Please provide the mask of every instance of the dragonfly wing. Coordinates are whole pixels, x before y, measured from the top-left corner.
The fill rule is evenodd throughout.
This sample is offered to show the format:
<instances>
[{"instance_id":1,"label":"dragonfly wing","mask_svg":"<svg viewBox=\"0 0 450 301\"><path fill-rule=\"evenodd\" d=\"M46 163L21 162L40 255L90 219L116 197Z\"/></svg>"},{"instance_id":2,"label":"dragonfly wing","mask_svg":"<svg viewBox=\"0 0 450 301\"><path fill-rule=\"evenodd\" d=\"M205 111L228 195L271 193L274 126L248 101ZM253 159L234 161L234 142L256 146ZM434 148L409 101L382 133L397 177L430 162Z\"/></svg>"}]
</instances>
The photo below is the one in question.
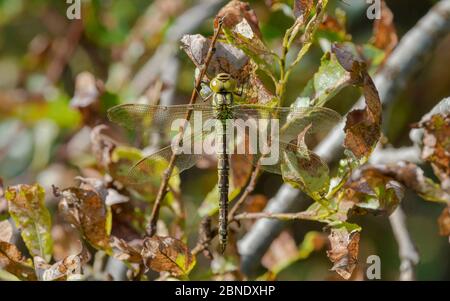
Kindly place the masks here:
<instances>
[{"instance_id":1,"label":"dragonfly wing","mask_svg":"<svg viewBox=\"0 0 450 301\"><path fill-rule=\"evenodd\" d=\"M205 131L201 132L193 132L186 131L181 142L177 139L172 141L172 144L161 149L145 157L133 165L128 171L126 177L126 183L133 185L147 183L154 177L155 173L159 173L167 168L175 150L176 154L174 164L174 169L171 174L171 177L193 167L203 156L203 141L209 137L213 136L214 133Z\"/></svg>"},{"instance_id":2,"label":"dragonfly wing","mask_svg":"<svg viewBox=\"0 0 450 301\"><path fill-rule=\"evenodd\" d=\"M211 106L202 104L185 105L163 106L139 104L123 104L114 107L108 110L108 116L110 120L129 130L136 130L141 131L147 129L163 133L169 133L172 131L178 131L180 126L186 124L185 121L188 112L192 112L189 121L191 125L198 121L201 127L202 122L213 117L213 110Z\"/></svg>"},{"instance_id":3,"label":"dragonfly wing","mask_svg":"<svg viewBox=\"0 0 450 301\"><path fill-rule=\"evenodd\" d=\"M155 173L156 166L164 166L164 169L167 168L173 154L172 146L168 146L140 160L135 165L130 168L127 174L127 182L134 185L139 184L143 184L149 182L152 177L148 176ZM196 165L197 161L201 158L201 155L191 154L180 154L175 157L175 167L170 176L174 176L186 170L191 168ZM157 170L160 172L161 168Z\"/></svg>"},{"instance_id":4,"label":"dragonfly wing","mask_svg":"<svg viewBox=\"0 0 450 301\"><path fill-rule=\"evenodd\" d=\"M291 141L294 139L307 128L307 135L324 133L329 130L341 120L341 116L336 112L330 109L323 107L308 107L302 108L280 107L272 107L247 104L249 105L238 105L233 107L234 117L238 119L248 120L252 119L256 121L258 125L258 131L263 130L264 122L269 122L269 127L266 132L270 134L276 125L279 130L279 135L278 139L284 141ZM271 120L276 120L279 124L277 125Z\"/></svg>"}]
</instances>

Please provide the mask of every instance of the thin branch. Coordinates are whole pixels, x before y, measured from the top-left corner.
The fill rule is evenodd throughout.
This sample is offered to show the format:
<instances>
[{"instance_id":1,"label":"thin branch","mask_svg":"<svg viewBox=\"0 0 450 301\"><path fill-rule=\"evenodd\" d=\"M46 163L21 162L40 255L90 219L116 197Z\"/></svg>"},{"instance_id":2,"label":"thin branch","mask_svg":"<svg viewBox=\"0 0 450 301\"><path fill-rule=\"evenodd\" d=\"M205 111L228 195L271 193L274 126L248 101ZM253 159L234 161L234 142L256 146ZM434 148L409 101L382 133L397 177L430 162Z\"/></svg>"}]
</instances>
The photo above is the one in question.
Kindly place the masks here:
<instances>
[{"instance_id":1,"label":"thin branch","mask_svg":"<svg viewBox=\"0 0 450 301\"><path fill-rule=\"evenodd\" d=\"M159 217L159 211L163 200L168 190L168 182L171 175L175 166L175 161L177 157L175 152L170 159L168 168L164 172L162 181L154 204L151 215L149 224L146 231L149 236L153 236L155 234L157 221ZM215 44L221 30L222 24L222 19L219 23L217 28L212 39L210 47L199 75L196 79L195 86L192 93L189 103L191 105L195 103L198 96L198 92L201 86L202 80L206 73L209 64L215 51ZM189 120L193 111L188 109L185 116L185 120ZM182 129L180 137L182 137L184 129Z\"/></svg>"},{"instance_id":2,"label":"thin branch","mask_svg":"<svg viewBox=\"0 0 450 301\"><path fill-rule=\"evenodd\" d=\"M417 69L426 62L423 58L437 47L441 39L450 32L450 0L443 0L438 3L405 35L396 49L388 59L384 68L375 78L375 83L379 92L384 107L389 106ZM251 274L260 265L260 261L273 240L284 228L285 222L277 220L261 219L255 223L250 231L239 241L238 246L241 257L241 270L246 274ZM308 196L287 184L283 184L279 191L269 202L266 211L279 213L297 211L297 208L306 202ZM332 162L339 158L342 151L342 143L344 139L344 122L333 129L330 133L315 150L325 161ZM354 108L360 108L364 100L360 100Z\"/></svg>"},{"instance_id":3,"label":"thin branch","mask_svg":"<svg viewBox=\"0 0 450 301\"><path fill-rule=\"evenodd\" d=\"M299 220L313 220L312 216L304 212L290 213L279 213L265 212L251 213L245 212L240 214L239 214L234 217L235 220L254 219L268 218L286 221Z\"/></svg>"},{"instance_id":4,"label":"thin branch","mask_svg":"<svg viewBox=\"0 0 450 301\"><path fill-rule=\"evenodd\" d=\"M415 280L415 267L419 261L419 255L411 238L406 226L404 213L400 206L399 206L389 218L390 223L399 248L399 256L401 261L400 270L400 280L405 281L411 281Z\"/></svg>"},{"instance_id":5,"label":"thin branch","mask_svg":"<svg viewBox=\"0 0 450 301\"><path fill-rule=\"evenodd\" d=\"M69 27L65 37L55 42L60 43L54 48L53 58L50 63L47 69L46 74L48 79L50 83L56 83L60 78L65 68L77 47L82 36L84 27L83 28L83 23L81 20L73 21Z\"/></svg>"}]
</instances>

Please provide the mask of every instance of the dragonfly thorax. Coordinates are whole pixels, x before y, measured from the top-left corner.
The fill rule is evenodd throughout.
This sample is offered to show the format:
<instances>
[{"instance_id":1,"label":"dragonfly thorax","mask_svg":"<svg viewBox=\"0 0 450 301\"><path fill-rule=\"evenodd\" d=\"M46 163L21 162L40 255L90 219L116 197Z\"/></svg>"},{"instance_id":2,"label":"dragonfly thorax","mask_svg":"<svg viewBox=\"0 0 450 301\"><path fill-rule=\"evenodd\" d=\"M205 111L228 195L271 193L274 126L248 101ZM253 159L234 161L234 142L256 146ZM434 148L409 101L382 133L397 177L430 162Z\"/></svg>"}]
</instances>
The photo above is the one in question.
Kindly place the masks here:
<instances>
[{"instance_id":1,"label":"dragonfly thorax","mask_svg":"<svg viewBox=\"0 0 450 301\"><path fill-rule=\"evenodd\" d=\"M215 93L213 97L213 103L212 101L213 106L218 107L218 106L231 105L233 104L233 93L229 93L228 92L224 93Z\"/></svg>"}]
</instances>

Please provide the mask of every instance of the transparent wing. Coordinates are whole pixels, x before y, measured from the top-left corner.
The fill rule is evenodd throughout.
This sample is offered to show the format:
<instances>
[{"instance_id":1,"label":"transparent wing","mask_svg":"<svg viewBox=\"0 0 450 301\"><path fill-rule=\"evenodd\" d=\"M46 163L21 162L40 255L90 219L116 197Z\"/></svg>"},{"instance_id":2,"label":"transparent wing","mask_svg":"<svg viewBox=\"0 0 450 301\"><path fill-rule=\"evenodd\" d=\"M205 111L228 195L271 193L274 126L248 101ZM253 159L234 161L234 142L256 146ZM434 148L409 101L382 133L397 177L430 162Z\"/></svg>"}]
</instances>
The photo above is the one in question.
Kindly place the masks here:
<instances>
[{"instance_id":1,"label":"transparent wing","mask_svg":"<svg viewBox=\"0 0 450 301\"><path fill-rule=\"evenodd\" d=\"M180 129L172 129L173 126L177 127L186 117L187 112L191 112L191 116L189 121L191 125L197 120L201 126L202 122L198 120L201 118L205 120L213 117L213 110L211 106L203 104L184 105L162 106L139 104L123 104L114 107L108 110L108 116L110 120L129 130L136 130L140 131L149 130L162 133L169 133L172 131L177 131ZM180 121L175 123L176 120Z\"/></svg>"},{"instance_id":2,"label":"transparent wing","mask_svg":"<svg viewBox=\"0 0 450 301\"><path fill-rule=\"evenodd\" d=\"M328 131L341 120L341 116L336 112L330 109L323 107L308 107L302 108L280 107L272 107L260 105L250 105L239 105L233 106L234 119L241 119L245 121L254 120L259 132L266 126L263 120L277 120L279 128L279 140L284 141L291 141L294 139L308 127L307 134L316 134ZM273 129L274 123L269 121L268 134Z\"/></svg>"},{"instance_id":3,"label":"transparent wing","mask_svg":"<svg viewBox=\"0 0 450 301\"><path fill-rule=\"evenodd\" d=\"M164 166L164 170L168 166L174 152L176 150L176 155L174 163L175 168L171 174L173 176L193 167L202 158L203 150L199 148L196 152L195 146L196 142L202 144L204 139L213 133L204 132L198 133L186 133L183 139L183 143L179 146L183 150L177 150L177 147L170 145L161 149L156 152L149 155L139 161L132 166L127 173L127 180L128 184L142 184L147 183L151 179L150 175L155 172L155 166Z\"/></svg>"},{"instance_id":4,"label":"transparent wing","mask_svg":"<svg viewBox=\"0 0 450 301\"><path fill-rule=\"evenodd\" d=\"M282 174L284 168L295 165L300 169L308 172L315 173L319 170L328 169L328 166L318 155L304 147L281 141L272 141L272 143L270 152L263 154L259 151L255 154L247 154L248 158L251 158L251 162L255 165L259 162L262 169L271 173Z\"/></svg>"}]
</instances>

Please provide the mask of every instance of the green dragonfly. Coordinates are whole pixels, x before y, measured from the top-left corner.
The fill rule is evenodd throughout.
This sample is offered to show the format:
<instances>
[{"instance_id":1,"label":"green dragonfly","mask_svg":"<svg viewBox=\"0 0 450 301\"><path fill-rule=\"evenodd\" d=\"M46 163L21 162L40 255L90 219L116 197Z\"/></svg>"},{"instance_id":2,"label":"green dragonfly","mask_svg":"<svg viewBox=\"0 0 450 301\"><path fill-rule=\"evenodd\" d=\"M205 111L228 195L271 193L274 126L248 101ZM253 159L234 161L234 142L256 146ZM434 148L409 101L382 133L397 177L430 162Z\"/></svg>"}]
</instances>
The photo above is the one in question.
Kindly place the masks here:
<instances>
[{"instance_id":1,"label":"green dragonfly","mask_svg":"<svg viewBox=\"0 0 450 301\"><path fill-rule=\"evenodd\" d=\"M109 119L123 127L133 130L145 128L172 137L172 143L137 162L128 172L129 183L140 184L147 182L149 178L148 174L152 161L164 159L169 162L175 151L176 155L174 175L194 166L204 153L205 148L193 152L194 145L206 146L205 140L212 137L214 147L212 152L217 158L219 202L219 239L222 251L226 248L227 238L230 155L234 153L246 156L250 162L269 172L281 174L293 157L301 162L300 166L327 166L317 155L308 150L305 144L294 142L299 134L303 136L327 131L341 119L340 115L331 109L320 107L277 107L254 104L236 104L237 95L242 96L242 89L238 92L237 82L228 73L220 73L210 81L207 94L203 89L201 94L206 98L203 103L169 106L137 104L124 104L113 107L108 112ZM263 143L254 142L255 134ZM188 112L192 113L189 120L185 119ZM230 130L230 125L237 127ZM272 156L271 151L278 154ZM177 125L180 120L185 122ZM190 141L194 142L192 147Z\"/></svg>"}]
</instances>

